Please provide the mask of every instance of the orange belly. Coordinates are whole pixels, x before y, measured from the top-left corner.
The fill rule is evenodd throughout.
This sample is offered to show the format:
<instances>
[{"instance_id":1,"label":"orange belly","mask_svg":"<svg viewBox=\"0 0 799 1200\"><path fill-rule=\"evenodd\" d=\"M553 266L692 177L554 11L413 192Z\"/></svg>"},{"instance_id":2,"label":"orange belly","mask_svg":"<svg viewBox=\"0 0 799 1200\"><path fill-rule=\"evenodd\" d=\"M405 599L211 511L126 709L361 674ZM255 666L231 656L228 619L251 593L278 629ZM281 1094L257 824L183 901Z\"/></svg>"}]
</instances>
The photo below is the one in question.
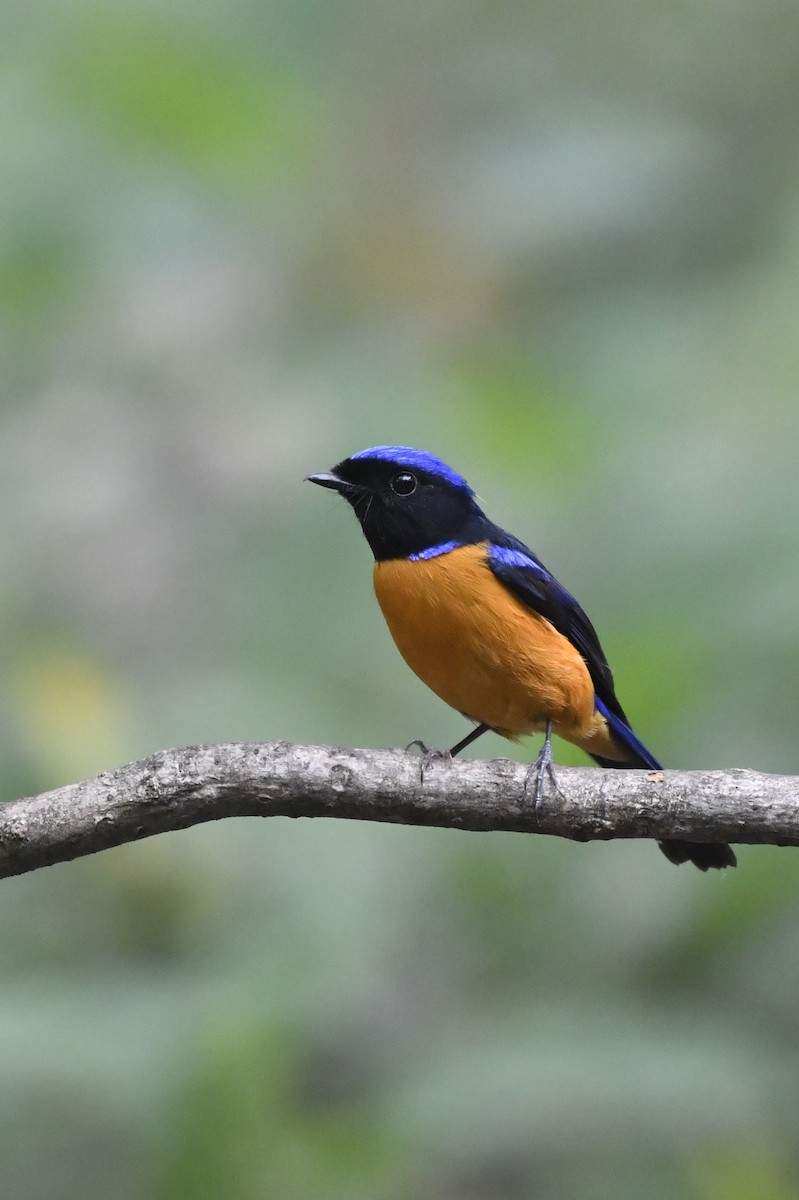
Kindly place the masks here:
<instances>
[{"instance_id":1,"label":"orange belly","mask_svg":"<svg viewBox=\"0 0 799 1200\"><path fill-rule=\"evenodd\" d=\"M485 545L471 545L428 560L393 560L375 563L375 592L395 643L408 665L441 699L465 715L511 738L543 730L549 720L559 735L598 754L621 759L620 751L611 744L605 720L595 710L593 685L584 661L575 647L546 620L529 609L498 581L485 562Z\"/></svg>"}]
</instances>

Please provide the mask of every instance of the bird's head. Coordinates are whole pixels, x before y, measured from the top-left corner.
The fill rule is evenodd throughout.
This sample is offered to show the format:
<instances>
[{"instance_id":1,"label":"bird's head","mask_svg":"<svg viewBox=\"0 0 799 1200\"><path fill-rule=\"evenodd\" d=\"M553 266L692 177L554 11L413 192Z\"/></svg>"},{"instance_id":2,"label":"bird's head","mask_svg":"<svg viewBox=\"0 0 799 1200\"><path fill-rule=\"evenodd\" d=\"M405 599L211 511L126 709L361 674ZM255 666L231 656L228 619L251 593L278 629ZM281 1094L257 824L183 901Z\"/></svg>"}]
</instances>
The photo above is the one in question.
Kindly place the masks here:
<instances>
[{"instance_id":1,"label":"bird's head","mask_svg":"<svg viewBox=\"0 0 799 1200\"><path fill-rule=\"evenodd\" d=\"M307 476L309 481L339 492L353 507L376 560L431 556L448 548L480 540L482 523L485 519L467 482L438 457L420 450L398 446L377 446L359 452L337 464L331 472Z\"/></svg>"}]
</instances>

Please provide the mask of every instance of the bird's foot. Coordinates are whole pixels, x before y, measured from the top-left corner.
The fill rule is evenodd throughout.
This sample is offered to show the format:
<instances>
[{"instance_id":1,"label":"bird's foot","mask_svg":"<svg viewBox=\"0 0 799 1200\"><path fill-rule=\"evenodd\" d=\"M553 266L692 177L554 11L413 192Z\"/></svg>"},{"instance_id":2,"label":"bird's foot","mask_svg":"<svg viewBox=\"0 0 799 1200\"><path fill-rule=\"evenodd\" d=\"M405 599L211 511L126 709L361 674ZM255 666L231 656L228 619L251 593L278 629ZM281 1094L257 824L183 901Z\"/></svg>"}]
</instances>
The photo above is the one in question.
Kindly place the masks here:
<instances>
[{"instance_id":1,"label":"bird's foot","mask_svg":"<svg viewBox=\"0 0 799 1200\"><path fill-rule=\"evenodd\" d=\"M536 759L529 768L525 777L524 792L524 797L527 801L532 784L534 809L537 815L542 805L544 781L545 777L559 796L566 799L558 784L552 756L551 737L551 724L548 722L544 744Z\"/></svg>"},{"instance_id":2,"label":"bird's foot","mask_svg":"<svg viewBox=\"0 0 799 1200\"><path fill-rule=\"evenodd\" d=\"M420 782L424 784L425 774L435 763L444 763L448 764L452 762L452 755L451 751L444 751L428 748L424 742L420 739L414 739L404 749L409 752L412 748L417 747L421 751L420 774Z\"/></svg>"}]
</instances>

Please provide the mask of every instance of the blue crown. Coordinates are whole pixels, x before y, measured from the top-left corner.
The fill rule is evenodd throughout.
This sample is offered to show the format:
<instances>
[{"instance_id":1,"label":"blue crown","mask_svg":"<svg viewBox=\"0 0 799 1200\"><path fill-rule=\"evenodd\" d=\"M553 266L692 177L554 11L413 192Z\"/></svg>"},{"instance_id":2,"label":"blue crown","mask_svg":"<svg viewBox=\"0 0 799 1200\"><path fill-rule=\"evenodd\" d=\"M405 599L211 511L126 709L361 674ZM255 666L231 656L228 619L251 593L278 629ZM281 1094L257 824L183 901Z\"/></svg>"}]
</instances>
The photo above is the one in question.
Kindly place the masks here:
<instances>
[{"instance_id":1,"label":"blue crown","mask_svg":"<svg viewBox=\"0 0 799 1200\"><path fill-rule=\"evenodd\" d=\"M475 495L465 479L439 458L427 452L409 447L400 446L382 445L363 450L352 455L353 460L373 459L386 462L395 463L399 466L418 469L440 477L452 486L463 489L470 495Z\"/></svg>"}]
</instances>

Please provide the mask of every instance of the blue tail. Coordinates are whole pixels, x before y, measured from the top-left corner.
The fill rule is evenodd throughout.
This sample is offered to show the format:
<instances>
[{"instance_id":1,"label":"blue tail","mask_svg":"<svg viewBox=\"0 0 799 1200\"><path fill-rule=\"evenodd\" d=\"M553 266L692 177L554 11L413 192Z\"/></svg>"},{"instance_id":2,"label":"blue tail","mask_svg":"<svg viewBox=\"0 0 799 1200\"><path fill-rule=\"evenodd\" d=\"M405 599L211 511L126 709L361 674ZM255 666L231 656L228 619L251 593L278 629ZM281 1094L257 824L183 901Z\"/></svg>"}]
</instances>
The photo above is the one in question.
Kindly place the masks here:
<instances>
[{"instance_id":1,"label":"blue tail","mask_svg":"<svg viewBox=\"0 0 799 1200\"><path fill-rule=\"evenodd\" d=\"M614 737L620 743L629 751L630 757L629 761L622 763L594 756L600 765L617 768L624 767L643 769L662 770L661 765L636 736L624 720L614 713L597 697L595 701L595 707L606 719Z\"/></svg>"},{"instance_id":2,"label":"blue tail","mask_svg":"<svg viewBox=\"0 0 799 1200\"><path fill-rule=\"evenodd\" d=\"M623 718L609 710L605 703L597 697L594 706L605 718L615 741L628 752L628 761L620 762L593 755L594 760L601 766L607 768L662 770L661 765L636 736ZM676 865L689 861L703 871L713 868L718 869L736 865L736 856L729 845L709 843L693 843L670 839L657 843L668 860Z\"/></svg>"}]
</instances>

